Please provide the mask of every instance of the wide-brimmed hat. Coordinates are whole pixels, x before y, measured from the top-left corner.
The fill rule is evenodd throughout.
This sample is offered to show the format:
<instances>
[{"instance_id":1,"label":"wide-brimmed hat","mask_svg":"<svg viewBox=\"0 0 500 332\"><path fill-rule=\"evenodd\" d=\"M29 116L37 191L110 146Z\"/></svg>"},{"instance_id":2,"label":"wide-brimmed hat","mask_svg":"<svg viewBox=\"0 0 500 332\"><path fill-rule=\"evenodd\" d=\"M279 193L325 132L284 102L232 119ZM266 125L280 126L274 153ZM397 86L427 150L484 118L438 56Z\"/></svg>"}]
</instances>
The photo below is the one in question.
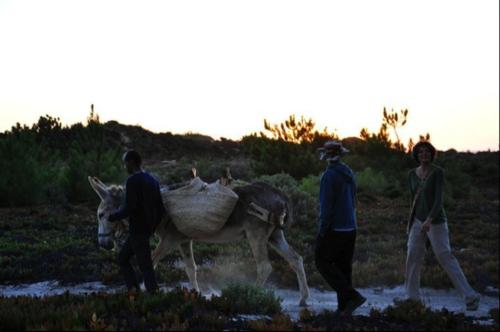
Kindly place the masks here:
<instances>
[{"instance_id":1,"label":"wide-brimmed hat","mask_svg":"<svg viewBox=\"0 0 500 332\"><path fill-rule=\"evenodd\" d=\"M349 153L349 150L344 147L343 147L341 142L332 140L333 141L328 141L324 143L323 147L317 149L320 154L320 159L322 160L326 158L336 157L345 155L345 154Z\"/></svg>"}]
</instances>

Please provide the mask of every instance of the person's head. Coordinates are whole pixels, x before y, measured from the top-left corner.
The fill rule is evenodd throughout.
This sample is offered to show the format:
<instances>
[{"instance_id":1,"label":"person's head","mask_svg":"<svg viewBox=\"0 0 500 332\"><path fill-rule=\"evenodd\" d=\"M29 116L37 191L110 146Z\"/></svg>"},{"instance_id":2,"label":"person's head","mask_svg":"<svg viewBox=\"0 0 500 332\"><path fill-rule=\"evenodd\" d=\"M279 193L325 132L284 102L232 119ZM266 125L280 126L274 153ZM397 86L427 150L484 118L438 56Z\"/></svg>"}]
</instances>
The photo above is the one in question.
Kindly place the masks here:
<instances>
[{"instance_id":1,"label":"person's head","mask_svg":"<svg viewBox=\"0 0 500 332\"><path fill-rule=\"evenodd\" d=\"M318 149L318 150L320 154L320 160L335 161L340 159L340 157L348 153L350 151L349 150L342 146L342 143L337 141L326 141L328 142L324 143L323 147Z\"/></svg>"},{"instance_id":2,"label":"person's head","mask_svg":"<svg viewBox=\"0 0 500 332\"><path fill-rule=\"evenodd\" d=\"M128 173L132 174L140 170L141 168L142 163L142 159L138 152L134 150L130 150L126 152L125 152L123 156L123 161Z\"/></svg>"},{"instance_id":3,"label":"person's head","mask_svg":"<svg viewBox=\"0 0 500 332\"><path fill-rule=\"evenodd\" d=\"M419 142L414 146L412 151L412 155L416 162L420 164L428 164L434 161L434 160L437 155L437 151L433 145L430 142L426 141L422 141L420 142Z\"/></svg>"}]
</instances>

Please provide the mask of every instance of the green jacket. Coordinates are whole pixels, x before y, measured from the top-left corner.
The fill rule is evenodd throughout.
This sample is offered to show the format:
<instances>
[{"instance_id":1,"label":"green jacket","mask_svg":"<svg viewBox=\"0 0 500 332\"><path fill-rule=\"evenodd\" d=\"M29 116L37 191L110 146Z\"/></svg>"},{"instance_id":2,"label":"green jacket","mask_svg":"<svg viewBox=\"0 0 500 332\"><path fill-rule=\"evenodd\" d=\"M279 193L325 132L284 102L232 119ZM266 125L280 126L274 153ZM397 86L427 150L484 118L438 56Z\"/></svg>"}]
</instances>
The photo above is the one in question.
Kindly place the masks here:
<instances>
[{"instance_id":1,"label":"green jacket","mask_svg":"<svg viewBox=\"0 0 500 332\"><path fill-rule=\"evenodd\" d=\"M436 165L432 165L431 172L422 189L415 205L415 216L423 222L428 218L432 218L432 224L438 224L446 222L447 220L446 214L443 205L444 174L444 170ZM415 195L417 192L419 186L423 182L416 173L416 168L409 171L409 185L411 196L411 203L413 203Z\"/></svg>"}]
</instances>

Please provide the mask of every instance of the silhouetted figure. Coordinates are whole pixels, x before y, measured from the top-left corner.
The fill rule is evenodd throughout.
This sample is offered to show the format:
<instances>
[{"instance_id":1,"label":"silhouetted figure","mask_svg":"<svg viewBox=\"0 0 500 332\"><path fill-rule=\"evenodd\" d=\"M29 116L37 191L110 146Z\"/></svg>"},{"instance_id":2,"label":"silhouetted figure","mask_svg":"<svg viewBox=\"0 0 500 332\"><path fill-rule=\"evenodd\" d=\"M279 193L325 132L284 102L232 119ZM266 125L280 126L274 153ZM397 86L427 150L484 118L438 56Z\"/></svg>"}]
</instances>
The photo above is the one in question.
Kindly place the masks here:
<instances>
[{"instance_id":1,"label":"silhouetted figure","mask_svg":"<svg viewBox=\"0 0 500 332\"><path fill-rule=\"evenodd\" d=\"M412 151L413 157L420 166L409 171L409 186L412 202L407 230L409 234L408 241L405 281L405 287L409 298L420 301L420 273L426 250L426 240L428 239L439 263L447 273L454 286L464 298L467 310L477 310L479 305L480 297L470 286L457 260L451 252L446 214L442 204L444 183L444 173L443 169L433 164L436 154L436 149L432 144L426 141L421 141L415 145Z\"/></svg>"},{"instance_id":2,"label":"silhouetted figure","mask_svg":"<svg viewBox=\"0 0 500 332\"><path fill-rule=\"evenodd\" d=\"M165 213L165 209L162 200L158 181L148 173L143 171L141 166L142 162L140 155L135 150L130 150L124 154L123 159L127 171L130 175L127 180L126 185L125 202L117 211L109 216L108 220L111 222L117 221L129 217L129 235L118 256L119 265L129 291L140 289L136 279L134 270L130 262L131 258L135 255L144 279L145 286L148 292L153 293L157 291L158 287L155 277L152 263L149 239L156 227L160 222Z\"/></svg>"},{"instance_id":3,"label":"silhouetted figure","mask_svg":"<svg viewBox=\"0 0 500 332\"><path fill-rule=\"evenodd\" d=\"M355 246L356 232L355 200L356 186L353 172L347 165L340 161L340 157L349 151L338 142L329 140L320 151L320 159L329 162L327 167L321 178L320 191L320 224L315 251L315 261L319 272L330 286L337 292L338 306L337 312L349 315L367 300L359 292L352 287L352 260Z\"/></svg>"}]
</instances>

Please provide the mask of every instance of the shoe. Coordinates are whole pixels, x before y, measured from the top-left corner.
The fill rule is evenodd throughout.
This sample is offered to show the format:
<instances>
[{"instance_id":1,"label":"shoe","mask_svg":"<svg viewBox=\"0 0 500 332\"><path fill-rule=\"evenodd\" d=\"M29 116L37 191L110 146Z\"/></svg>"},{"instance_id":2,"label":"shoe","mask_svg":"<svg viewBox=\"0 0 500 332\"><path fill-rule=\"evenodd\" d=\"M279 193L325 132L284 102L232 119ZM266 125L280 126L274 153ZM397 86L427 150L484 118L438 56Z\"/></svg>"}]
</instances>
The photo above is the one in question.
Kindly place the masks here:
<instances>
[{"instance_id":1,"label":"shoe","mask_svg":"<svg viewBox=\"0 0 500 332\"><path fill-rule=\"evenodd\" d=\"M466 310L469 311L475 311L478 309L480 300L480 296L476 296L476 297L466 300Z\"/></svg>"},{"instance_id":2,"label":"shoe","mask_svg":"<svg viewBox=\"0 0 500 332\"><path fill-rule=\"evenodd\" d=\"M346 304L344 309L342 311L343 314L351 315L354 311L364 303L367 299L357 292L353 297L354 298L349 299Z\"/></svg>"}]
</instances>

